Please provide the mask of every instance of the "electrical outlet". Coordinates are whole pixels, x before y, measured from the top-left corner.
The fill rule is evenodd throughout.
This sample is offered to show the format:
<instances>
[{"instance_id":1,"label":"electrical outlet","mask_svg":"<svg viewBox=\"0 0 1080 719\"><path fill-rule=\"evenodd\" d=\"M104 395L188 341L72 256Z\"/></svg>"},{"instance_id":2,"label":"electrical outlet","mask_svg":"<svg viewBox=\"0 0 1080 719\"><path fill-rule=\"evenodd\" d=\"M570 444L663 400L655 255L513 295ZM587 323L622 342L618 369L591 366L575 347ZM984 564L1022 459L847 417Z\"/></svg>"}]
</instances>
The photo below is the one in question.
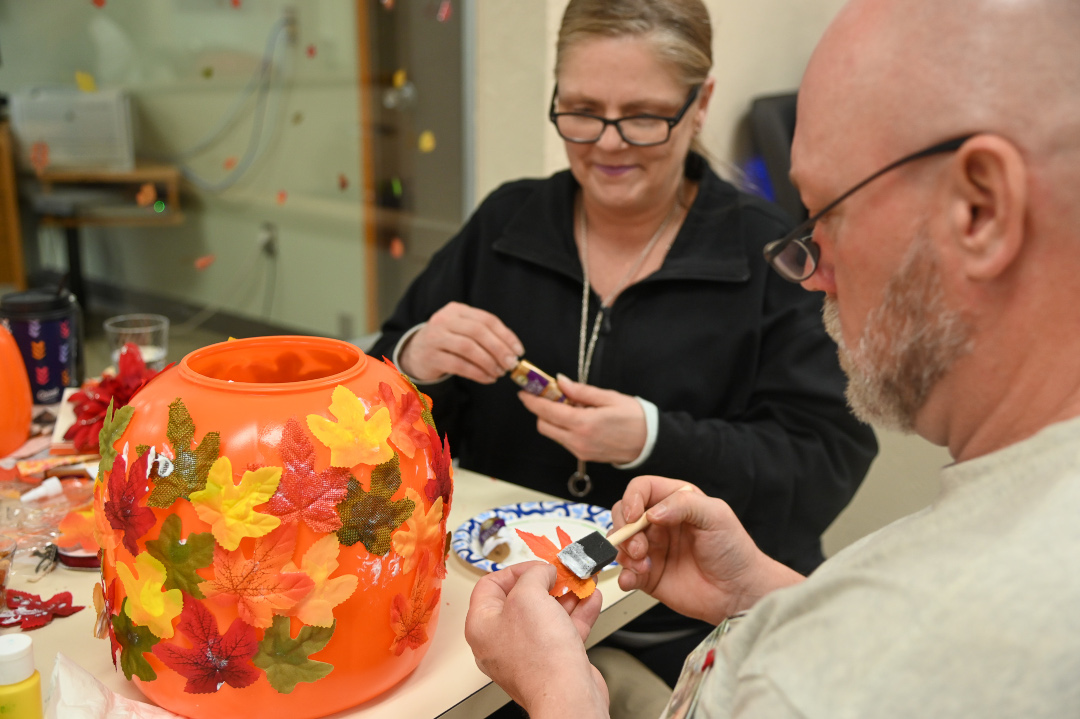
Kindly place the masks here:
<instances>
[{"instance_id":1,"label":"electrical outlet","mask_svg":"<svg viewBox=\"0 0 1080 719\"><path fill-rule=\"evenodd\" d=\"M278 251L277 242L277 230L275 224L268 222L263 222L260 227L256 240L258 245L263 253L269 257L275 257Z\"/></svg>"},{"instance_id":2,"label":"electrical outlet","mask_svg":"<svg viewBox=\"0 0 1080 719\"><path fill-rule=\"evenodd\" d=\"M293 6L286 6L284 9L284 16L285 28L287 40L290 45L296 45L299 39L298 16L297 9Z\"/></svg>"}]
</instances>

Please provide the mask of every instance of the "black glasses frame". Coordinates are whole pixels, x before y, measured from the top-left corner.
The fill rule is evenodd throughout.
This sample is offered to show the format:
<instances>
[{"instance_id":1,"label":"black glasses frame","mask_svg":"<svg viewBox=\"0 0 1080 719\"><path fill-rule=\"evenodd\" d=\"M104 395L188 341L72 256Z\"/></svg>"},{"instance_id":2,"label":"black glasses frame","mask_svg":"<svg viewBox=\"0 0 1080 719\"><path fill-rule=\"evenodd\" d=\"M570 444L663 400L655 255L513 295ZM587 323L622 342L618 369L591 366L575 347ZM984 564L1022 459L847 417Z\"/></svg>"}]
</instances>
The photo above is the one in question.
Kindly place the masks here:
<instances>
[{"instance_id":1,"label":"black glasses frame","mask_svg":"<svg viewBox=\"0 0 1080 719\"><path fill-rule=\"evenodd\" d=\"M598 142L609 125L614 125L622 140L631 145L645 147L663 144L670 140L672 129L679 124L691 106L698 96L701 85L696 85L692 88L686 101L675 116L664 116L645 113L613 119L609 119L592 113L570 112L556 112L556 103L558 91L558 85L556 84L552 95L549 112L549 119L555 126L557 133L566 141L578 144L592 144ZM653 119L665 121L668 126L666 137L661 141L643 143L632 140L625 135L620 123L626 120L637 120L639 119ZM584 117L597 120L603 123L599 132L595 138L590 140L575 139L564 136L558 126L558 117L569 116Z\"/></svg>"},{"instance_id":2,"label":"black glasses frame","mask_svg":"<svg viewBox=\"0 0 1080 719\"><path fill-rule=\"evenodd\" d=\"M847 198L879 177L910 162L935 155L956 151L966 142L980 133L972 133L946 140L905 156L880 169L856 184L827 204L819 211L800 224L783 237L767 244L764 249L765 260L782 276L791 282L803 282L816 272L821 248L813 240L813 232L817 222ZM777 259L794 242L807 256L808 261L803 266L810 269L800 274L789 271L788 267Z\"/></svg>"}]
</instances>

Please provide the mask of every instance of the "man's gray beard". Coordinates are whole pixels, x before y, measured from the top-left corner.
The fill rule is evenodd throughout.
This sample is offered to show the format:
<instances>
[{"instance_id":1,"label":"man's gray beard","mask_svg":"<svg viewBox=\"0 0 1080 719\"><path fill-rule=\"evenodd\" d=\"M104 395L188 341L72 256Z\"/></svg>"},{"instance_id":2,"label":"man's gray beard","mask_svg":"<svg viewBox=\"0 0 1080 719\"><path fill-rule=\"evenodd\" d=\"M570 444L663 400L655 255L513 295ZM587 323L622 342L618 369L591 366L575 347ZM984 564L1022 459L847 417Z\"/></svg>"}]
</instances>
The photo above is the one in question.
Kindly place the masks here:
<instances>
[{"instance_id":1,"label":"man's gray beard","mask_svg":"<svg viewBox=\"0 0 1080 719\"><path fill-rule=\"evenodd\" d=\"M836 299L826 297L823 314L826 330L837 344L840 363L848 378L846 397L855 415L862 420L885 428L909 432L914 429L916 417L934 387L958 358L971 351L973 329L960 313L947 307L936 255L926 231L918 233L901 266L889 281L881 304L869 314L856 350L852 352L843 341Z\"/></svg>"}]
</instances>

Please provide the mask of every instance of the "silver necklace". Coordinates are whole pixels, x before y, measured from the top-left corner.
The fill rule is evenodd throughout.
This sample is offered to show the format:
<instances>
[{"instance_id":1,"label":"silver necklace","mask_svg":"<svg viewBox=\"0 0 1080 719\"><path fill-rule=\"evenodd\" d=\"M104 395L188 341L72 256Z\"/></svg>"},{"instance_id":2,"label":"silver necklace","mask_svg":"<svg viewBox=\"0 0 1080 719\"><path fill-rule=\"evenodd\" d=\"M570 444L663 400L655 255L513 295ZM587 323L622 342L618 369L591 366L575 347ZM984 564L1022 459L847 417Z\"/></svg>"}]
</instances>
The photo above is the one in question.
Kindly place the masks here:
<instances>
[{"instance_id":1,"label":"silver necklace","mask_svg":"<svg viewBox=\"0 0 1080 719\"><path fill-rule=\"evenodd\" d=\"M587 222L583 201L580 206L580 217L579 226L583 280L581 315L579 337L578 368L578 382L584 384L587 380L603 316L614 300L634 278L657 243L679 208L679 203L677 198L671 209L646 245L634 264L627 271L613 290L602 300L593 322L591 332L586 343L590 284L589 277ZM585 460L577 459L577 470L568 479L568 491L572 496L580 498L590 494L593 482L587 473Z\"/></svg>"}]
</instances>

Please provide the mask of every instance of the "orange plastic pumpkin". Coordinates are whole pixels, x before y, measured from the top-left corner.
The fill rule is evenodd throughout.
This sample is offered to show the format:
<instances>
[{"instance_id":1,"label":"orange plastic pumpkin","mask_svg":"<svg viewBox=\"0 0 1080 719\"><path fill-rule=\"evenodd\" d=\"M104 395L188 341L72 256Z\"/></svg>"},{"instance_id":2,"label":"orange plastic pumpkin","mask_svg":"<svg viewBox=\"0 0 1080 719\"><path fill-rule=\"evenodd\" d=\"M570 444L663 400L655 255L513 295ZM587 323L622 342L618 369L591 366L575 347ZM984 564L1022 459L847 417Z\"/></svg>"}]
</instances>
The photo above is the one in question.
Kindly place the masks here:
<instances>
[{"instance_id":1,"label":"orange plastic pumpkin","mask_svg":"<svg viewBox=\"0 0 1080 719\"><path fill-rule=\"evenodd\" d=\"M225 342L197 350L147 384L128 405L107 418L102 434L117 454L104 453L95 493L97 527L104 553L102 566L104 613L118 666L155 703L189 717L319 717L362 703L402 681L421 661L436 625L447 548L445 519L452 495L448 446L434 430L429 401L391 363L370 358L345 341L308 337L270 337Z\"/></svg>"},{"instance_id":2,"label":"orange plastic pumpkin","mask_svg":"<svg viewBox=\"0 0 1080 719\"><path fill-rule=\"evenodd\" d=\"M28 438L31 421L32 397L26 368L17 344L10 332L0 323L0 457L6 456L21 446Z\"/></svg>"}]
</instances>

